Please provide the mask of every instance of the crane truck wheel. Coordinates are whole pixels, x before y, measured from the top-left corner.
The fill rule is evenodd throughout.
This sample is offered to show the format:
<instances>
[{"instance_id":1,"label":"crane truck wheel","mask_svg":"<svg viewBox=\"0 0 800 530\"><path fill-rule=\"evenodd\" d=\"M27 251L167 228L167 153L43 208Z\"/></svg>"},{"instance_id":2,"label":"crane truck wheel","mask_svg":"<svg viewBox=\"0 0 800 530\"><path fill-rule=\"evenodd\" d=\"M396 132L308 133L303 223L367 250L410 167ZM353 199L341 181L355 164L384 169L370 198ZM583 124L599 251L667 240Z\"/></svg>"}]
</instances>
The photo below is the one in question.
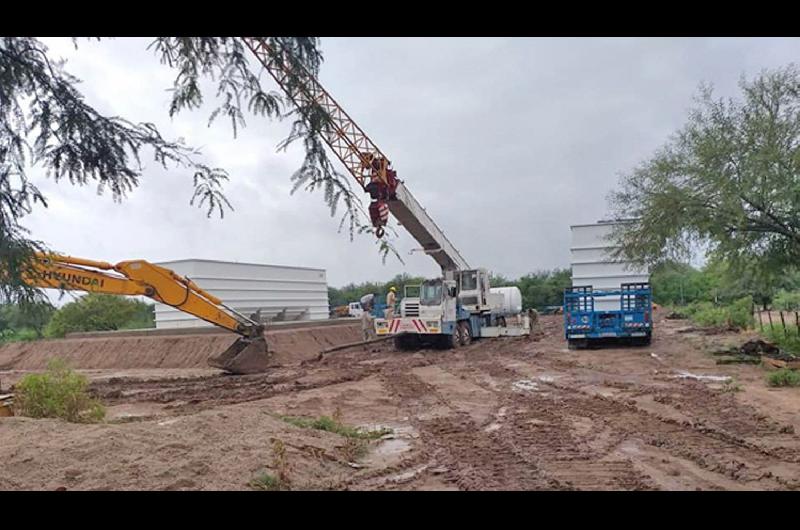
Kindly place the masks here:
<instances>
[{"instance_id":1,"label":"crane truck wheel","mask_svg":"<svg viewBox=\"0 0 800 530\"><path fill-rule=\"evenodd\" d=\"M271 355L265 338L261 337L255 338L240 338L227 349L221 353L208 359L208 364L213 367L221 369L229 373L239 375L261 373L265 372L269 369Z\"/></svg>"},{"instance_id":2,"label":"crane truck wheel","mask_svg":"<svg viewBox=\"0 0 800 530\"><path fill-rule=\"evenodd\" d=\"M460 322L459 325L460 335L460 339L461 345L466 346L470 344L472 340L469 324L468 322Z\"/></svg>"}]
</instances>

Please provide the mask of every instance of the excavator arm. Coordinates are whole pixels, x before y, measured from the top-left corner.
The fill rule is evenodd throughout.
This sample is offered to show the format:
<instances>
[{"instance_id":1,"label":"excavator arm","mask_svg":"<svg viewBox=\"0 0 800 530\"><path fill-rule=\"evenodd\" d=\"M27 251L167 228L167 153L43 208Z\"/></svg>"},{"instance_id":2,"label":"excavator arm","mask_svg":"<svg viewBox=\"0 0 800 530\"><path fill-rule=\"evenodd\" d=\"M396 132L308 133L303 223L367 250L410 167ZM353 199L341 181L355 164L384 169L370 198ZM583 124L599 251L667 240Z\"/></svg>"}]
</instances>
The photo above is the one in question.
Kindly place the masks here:
<instances>
[{"instance_id":1,"label":"excavator arm","mask_svg":"<svg viewBox=\"0 0 800 530\"><path fill-rule=\"evenodd\" d=\"M265 368L268 354L266 342L263 336L264 326L227 306L218 298L201 288L191 280L163 267L141 260L124 261L116 264L56 254L37 253L30 271L24 275L24 281L33 287L49 288L131 296L144 296L175 308L242 336L239 340L223 353L209 360L210 365L235 373L252 373L261 371Z\"/></svg>"}]
</instances>

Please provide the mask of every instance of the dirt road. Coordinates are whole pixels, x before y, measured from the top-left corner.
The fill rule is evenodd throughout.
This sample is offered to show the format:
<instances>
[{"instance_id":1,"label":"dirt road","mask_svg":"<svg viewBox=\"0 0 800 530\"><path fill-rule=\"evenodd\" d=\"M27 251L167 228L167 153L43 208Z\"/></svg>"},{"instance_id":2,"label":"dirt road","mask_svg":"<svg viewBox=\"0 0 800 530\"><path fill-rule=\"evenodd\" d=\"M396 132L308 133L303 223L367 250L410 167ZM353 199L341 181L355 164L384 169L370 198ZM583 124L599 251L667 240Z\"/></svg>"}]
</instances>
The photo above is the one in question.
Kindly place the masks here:
<instances>
[{"instance_id":1,"label":"dirt road","mask_svg":"<svg viewBox=\"0 0 800 530\"><path fill-rule=\"evenodd\" d=\"M710 335L679 332L686 322L660 320L652 347L568 351L562 337L560 317L543 317L544 337L537 341L496 338L453 351L395 352L389 344L334 352L321 359L291 359L267 376L226 376L212 370L91 370L92 391L108 405L109 422L98 425L75 425L53 420L0 418L0 489L244 489L261 471L275 472L273 440L280 440L286 448L284 470L292 489L626 489L798 489L800 478L800 389L770 389L764 384L765 369L747 365L716 365L710 350L745 340L740 334ZM345 436L289 424L282 416L313 417L336 414L348 425L393 430L358 452Z\"/></svg>"}]
</instances>

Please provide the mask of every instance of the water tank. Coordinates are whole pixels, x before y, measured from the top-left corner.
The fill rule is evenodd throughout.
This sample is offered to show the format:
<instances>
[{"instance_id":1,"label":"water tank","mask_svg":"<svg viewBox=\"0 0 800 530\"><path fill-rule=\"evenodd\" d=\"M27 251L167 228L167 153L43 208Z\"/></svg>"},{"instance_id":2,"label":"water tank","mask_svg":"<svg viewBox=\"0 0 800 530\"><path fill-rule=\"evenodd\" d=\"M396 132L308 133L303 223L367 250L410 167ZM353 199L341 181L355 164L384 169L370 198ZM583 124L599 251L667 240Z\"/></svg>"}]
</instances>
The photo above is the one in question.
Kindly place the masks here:
<instances>
[{"instance_id":1,"label":"water tank","mask_svg":"<svg viewBox=\"0 0 800 530\"><path fill-rule=\"evenodd\" d=\"M502 287L490 288L490 292L492 300L492 310L498 312L505 314L519 314L522 310L522 297L521 292L518 287L512 286L510 287Z\"/></svg>"}]
</instances>

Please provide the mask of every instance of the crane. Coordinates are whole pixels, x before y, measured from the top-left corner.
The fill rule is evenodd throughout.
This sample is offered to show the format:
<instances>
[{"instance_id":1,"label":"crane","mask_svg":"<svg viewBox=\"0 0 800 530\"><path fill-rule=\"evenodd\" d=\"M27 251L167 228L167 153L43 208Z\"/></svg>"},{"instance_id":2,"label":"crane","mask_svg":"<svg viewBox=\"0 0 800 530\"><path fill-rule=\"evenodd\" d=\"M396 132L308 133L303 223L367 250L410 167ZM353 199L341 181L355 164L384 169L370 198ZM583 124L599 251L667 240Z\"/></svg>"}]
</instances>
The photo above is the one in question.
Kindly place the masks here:
<instances>
[{"instance_id":1,"label":"crane","mask_svg":"<svg viewBox=\"0 0 800 530\"><path fill-rule=\"evenodd\" d=\"M321 110L326 118L321 135L323 139L371 199L368 211L377 237L382 237L390 212L422 247L440 266L447 276L457 271L469 269L469 265L396 174L389 159L334 99L313 75L286 50L262 37L241 37L258 60L286 94L301 111L316 107Z\"/></svg>"},{"instance_id":2,"label":"crane","mask_svg":"<svg viewBox=\"0 0 800 530\"><path fill-rule=\"evenodd\" d=\"M141 260L124 261L117 264L51 253L37 252L28 271L22 276L26 284L37 287L133 296L145 296L153 300L176 308L241 336L224 352L209 359L209 365L237 374L263 372L268 363L268 350L266 341L263 335L264 325L251 319L226 305L218 298L201 288L191 280L176 273L170 269Z\"/></svg>"},{"instance_id":3,"label":"crane","mask_svg":"<svg viewBox=\"0 0 800 530\"><path fill-rule=\"evenodd\" d=\"M382 238L390 212L442 269L442 278L422 282L420 297L405 296L401 303L401 318L387 320L378 318L375 323L378 334L397 334L397 345L402 348L409 344L404 335L415 334L411 339L434 339L451 347L468 344L473 337L507 334L497 326L504 327L507 314L519 314L522 305L511 303L515 293L490 289L490 278L487 269L470 269L468 263L399 178L389 159L306 68L280 42L262 37L242 37L243 41L262 65L301 112L321 115L323 119L320 135L370 198L369 215L377 237Z\"/></svg>"}]
</instances>

